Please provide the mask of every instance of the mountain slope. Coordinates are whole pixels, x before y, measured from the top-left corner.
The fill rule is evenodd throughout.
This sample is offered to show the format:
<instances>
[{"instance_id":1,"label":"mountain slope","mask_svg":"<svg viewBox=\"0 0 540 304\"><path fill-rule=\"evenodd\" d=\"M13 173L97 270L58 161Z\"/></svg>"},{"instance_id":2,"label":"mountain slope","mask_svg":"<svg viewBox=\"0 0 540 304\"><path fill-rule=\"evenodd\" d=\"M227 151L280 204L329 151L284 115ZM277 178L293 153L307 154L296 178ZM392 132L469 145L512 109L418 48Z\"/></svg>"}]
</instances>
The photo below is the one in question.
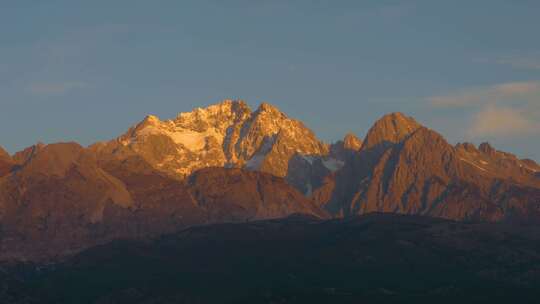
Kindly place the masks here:
<instances>
[{"instance_id":1,"label":"mountain slope","mask_svg":"<svg viewBox=\"0 0 540 304\"><path fill-rule=\"evenodd\" d=\"M0 146L0 177L1 177L9 173L12 169L14 165L14 162L10 155Z\"/></svg>"},{"instance_id":2,"label":"mountain slope","mask_svg":"<svg viewBox=\"0 0 540 304\"><path fill-rule=\"evenodd\" d=\"M383 151L387 148L402 141L416 130L422 126L412 118L407 116L402 113L396 112L384 116L376 122L372 128L368 132L361 148L362 150L367 151L373 150L378 151Z\"/></svg>"},{"instance_id":3,"label":"mountain slope","mask_svg":"<svg viewBox=\"0 0 540 304\"><path fill-rule=\"evenodd\" d=\"M293 214L302 214L325 218L327 214L296 190L289 185L281 178L264 173L256 172L250 172L239 169L206 168L195 172L189 179L190 188L199 204L209 212L208 216L210 222L230 222L262 219L281 218Z\"/></svg>"},{"instance_id":4,"label":"mountain slope","mask_svg":"<svg viewBox=\"0 0 540 304\"><path fill-rule=\"evenodd\" d=\"M242 101L225 100L221 103L203 109L199 108L190 113L181 113L173 120L162 121L154 116L149 116L132 128L125 134L110 142L97 144L90 147L103 159L114 157L121 159L136 155L140 156L154 168L176 178L182 179L198 169L210 167L236 167L265 172L282 177L286 176L288 171L288 161L297 153L305 155L322 155L327 153L328 148L316 138L314 134L300 122L290 118L273 106L264 103L254 112Z\"/></svg>"},{"instance_id":5,"label":"mountain slope","mask_svg":"<svg viewBox=\"0 0 540 304\"><path fill-rule=\"evenodd\" d=\"M74 143L64 143L44 146L34 152L15 170L0 179L0 221L2 228L0 235L0 260L13 260L52 261L60 259L86 248L120 238L142 238L173 232L186 227L219 222L244 222L257 219L278 218L297 213L303 213L323 217L327 214L289 185L281 178L259 172L251 172L239 169L209 168L197 172L189 179L189 183L175 179L155 169L139 156L98 162L92 150L85 149Z\"/></svg>"},{"instance_id":6,"label":"mountain slope","mask_svg":"<svg viewBox=\"0 0 540 304\"><path fill-rule=\"evenodd\" d=\"M291 217L286 219L238 224L223 224L191 228L178 233L146 241L120 241L86 251L26 282L32 287L31 294L54 303L345 303L468 303L505 302L533 303L537 300L540 284L539 232L536 226L464 223L424 217L376 214L342 220L321 221L305 217Z\"/></svg>"},{"instance_id":7,"label":"mountain slope","mask_svg":"<svg viewBox=\"0 0 540 304\"><path fill-rule=\"evenodd\" d=\"M0 159L11 159L11 157L7 151L2 147L0 145Z\"/></svg>"},{"instance_id":8,"label":"mountain slope","mask_svg":"<svg viewBox=\"0 0 540 304\"><path fill-rule=\"evenodd\" d=\"M321 187L313 196L314 200L335 215L340 216L373 212L393 212L405 214L419 214L456 219L500 221L501 220L526 220L538 221L540 217L540 180L534 176L533 164L521 161L509 154L489 150L486 144L478 150L469 144L453 147L439 134L422 126L400 113L385 116L375 124L368 134L361 149L347 165ZM484 158L479 158L477 154L481 154Z\"/></svg>"},{"instance_id":9,"label":"mountain slope","mask_svg":"<svg viewBox=\"0 0 540 304\"><path fill-rule=\"evenodd\" d=\"M325 145L299 121L290 118L271 105L264 103L253 113L243 101L230 101L178 115L174 120L162 121L151 115L117 139L84 148L74 142L48 145L38 144L15 154L0 153L0 259L56 259L91 246L119 238L142 238L176 231L185 227L223 222L239 222L284 217L298 213L319 217L343 217L376 212L422 215L459 220L540 222L540 166L531 160L522 160L511 154L496 150L487 143L477 147L468 143L451 146L440 134L421 125L412 118L400 113L386 115L375 123L363 142L351 133L333 145Z\"/></svg>"},{"instance_id":10,"label":"mountain slope","mask_svg":"<svg viewBox=\"0 0 540 304\"><path fill-rule=\"evenodd\" d=\"M2 252L0 257L7 258L29 254L35 257L56 253L60 250L69 251L74 247L85 246L93 243L91 233L87 228L103 221L110 209L125 209L133 206L132 198L121 181L108 174L97 166L96 160L79 145L74 143L60 143L46 146L27 160L25 164L7 176L0 179L0 220L2 224L1 239Z\"/></svg>"},{"instance_id":11,"label":"mountain slope","mask_svg":"<svg viewBox=\"0 0 540 304\"><path fill-rule=\"evenodd\" d=\"M338 171L342 169L345 163L352 160L362 145L362 141L352 134L347 134L344 139L330 145L328 154L320 156L296 154L290 159L288 165L289 169L286 178L287 182L306 195L311 196L314 190L318 189L324 184L324 180Z\"/></svg>"}]
</instances>

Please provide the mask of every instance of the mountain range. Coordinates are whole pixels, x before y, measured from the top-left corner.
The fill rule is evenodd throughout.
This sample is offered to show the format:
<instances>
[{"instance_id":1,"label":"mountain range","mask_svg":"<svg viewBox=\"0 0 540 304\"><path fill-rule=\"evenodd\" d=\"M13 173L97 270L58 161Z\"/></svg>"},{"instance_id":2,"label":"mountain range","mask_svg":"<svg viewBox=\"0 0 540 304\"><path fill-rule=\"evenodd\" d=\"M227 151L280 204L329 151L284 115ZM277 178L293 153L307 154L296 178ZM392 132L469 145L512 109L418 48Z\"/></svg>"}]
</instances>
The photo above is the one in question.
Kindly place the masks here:
<instances>
[{"instance_id":1,"label":"mountain range","mask_svg":"<svg viewBox=\"0 0 540 304\"><path fill-rule=\"evenodd\" d=\"M350 133L334 144L326 144L301 122L288 116L272 105L263 103L253 112L244 101L226 100L218 104L177 115L173 120L163 120L150 115L115 139L83 147L76 143L38 144L11 155L0 148L0 259L40 261L58 260L87 248L121 238L137 238L162 235L187 227L206 224L283 218L295 214L304 214L320 219L343 218L377 212L427 216L461 221L540 223L540 166L534 161L496 150L487 143L476 146L470 143L451 145L441 135L402 113L392 113L377 120L363 141Z\"/></svg>"}]
</instances>

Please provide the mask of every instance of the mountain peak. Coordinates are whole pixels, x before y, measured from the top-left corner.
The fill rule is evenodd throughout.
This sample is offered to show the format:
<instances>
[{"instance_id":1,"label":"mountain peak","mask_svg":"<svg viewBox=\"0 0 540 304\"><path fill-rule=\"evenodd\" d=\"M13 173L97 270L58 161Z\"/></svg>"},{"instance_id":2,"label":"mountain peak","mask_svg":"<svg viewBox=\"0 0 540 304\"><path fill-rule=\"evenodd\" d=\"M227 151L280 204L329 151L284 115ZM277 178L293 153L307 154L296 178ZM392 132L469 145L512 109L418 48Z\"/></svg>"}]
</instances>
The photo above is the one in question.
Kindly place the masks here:
<instances>
[{"instance_id":1,"label":"mountain peak","mask_svg":"<svg viewBox=\"0 0 540 304\"><path fill-rule=\"evenodd\" d=\"M479 151L473 143L465 142L463 143L459 143L456 145L456 149L464 150L465 151L469 153L475 153Z\"/></svg>"},{"instance_id":2,"label":"mountain peak","mask_svg":"<svg viewBox=\"0 0 540 304\"><path fill-rule=\"evenodd\" d=\"M491 146L488 142L483 142L485 143L481 143L479 147L479 150L484 153L491 156L495 155L497 151L496 150L496 149Z\"/></svg>"},{"instance_id":3,"label":"mountain peak","mask_svg":"<svg viewBox=\"0 0 540 304\"><path fill-rule=\"evenodd\" d=\"M252 112L248 105L242 100L225 99L219 103L208 106L204 108L196 108L189 112L183 112L178 114L174 123L185 124L202 123L219 124L220 121L227 119L234 119L234 117L242 117L247 115Z\"/></svg>"},{"instance_id":4,"label":"mountain peak","mask_svg":"<svg viewBox=\"0 0 540 304\"><path fill-rule=\"evenodd\" d=\"M0 159L11 159L11 157L9 153L1 146L0 147Z\"/></svg>"},{"instance_id":5,"label":"mountain peak","mask_svg":"<svg viewBox=\"0 0 540 304\"><path fill-rule=\"evenodd\" d=\"M409 132L412 132L417 129L420 125L415 119L400 112L394 112L385 115L378 120L374 125L381 124L385 125L392 124L392 127L398 130L403 129L408 129Z\"/></svg>"},{"instance_id":6,"label":"mountain peak","mask_svg":"<svg viewBox=\"0 0 540 304\"><path fill-rule=\"evenodd\" d=\"M160 124L161 122L160 118L158 116L152 115L147 115L137 126L137 128L140 128L148 126L155 126Z\"/></svg>"},{"instance_id":7,"label":"mountain peak","mask_svg":"<svg viewBox=\"0 0 540 304\"><path fill-rule=\"evenodd\" d=\"M236 100L232 100L228 99L230 100L225 100L223 103L230 105L230 108L235 112L239 112L243 113L247 112L251 112L251 108L249 106L245 101L240 99Z\"/></svg>"},{"instance_id":8,"label":"mountain peak","mask_svg":"<svg viewBox=\"0 0 540 304\"><path fill-rule=\"evenodd\" d=\"M244 100L240 99L223 99L222 101L210 106L210 107L215 106L223 106L221 107L235 106L248 107L247 103Z\"/></svg>"},{"instance_id":9,"label":"mountain peak","mask_svg":"<svg viewBox=\"0 0 540 304\"><path fill-rule=\"evenodd\" d=\"M145 122L152 123L159 122L161 121L158 116L152 115L147 115L144 119L143 121Z\"/></svg>"},{"instance_id":10,"label":"mountain peak","mask_svg":"<svg viewBox=\"0 0 540 304\"><path fill-rule=\"evenodd\" d=\"M361 148L362 144L362 142L355 134L351 133L347 133L344 138L343 141L343 145L345 149L354 150L358 150Z\"/></svg>"},{"instance_id":11,"label":"mountain peak","mask_svg":"<svg viewBox=\"0 0 540 304\"><path fill-rule=\"evenodd\" d=\"M246 110L251 111L251 110L245 101L240 99L225 99L220 102L212 105L210 105L205 108L198 108L193 111L197 111L202 112L200 111L213 112L225 111L236 110Z\"/></svg>"},{"instance_id":12,"label":"mountain peak","mask_svg":"<svg viewBox=\"0 0 540 304\"><path fill-rule=\"evenodd\" d=\"M411 117L399 112L391 113L384 116L377 121L369 131L362 148L365 149L372 149L378 147L383 147L400 142L419 128L422 126Z\"/></svg>"},{"instance_id":13,"label":"mountain peak","mask_svg":"<svg viewBox=\"0 0 540 304\"><path fill-rule=\"evenodd\" d=\"M264 102L262 103L261 103L256 111L257 114L267 113L275 115L286 116L280 109L270 103Z\"/></svg>"},{"instance_id":14,"label":"mountain peak","mask_svg":"<svg viewBox=\"0 0 540 304\"><path fill-rule=\"evenodd\" d=\"M60 143L56 143L47 145L38 150L39 152L32 154L25 165L28 171L34 173L38 172L42 174L63 176L73 163L74 163L81 157L84 152L84 148L77 143L73 142L64 142Z\"/></svg>"},{"instance_id":15,"label":"mountain peak","mask_svg":"<svg viewBox=\"0 0 540 304\"><path fill-rule=\"evenodd\" d=\"M327 147L316 138L315 134L299 121L288 117L276 107L268 103L263 103L253 112L243 100L226 99L218 103L202 108L196 108L191 111L178 114L175 119L162 121L154 116L148 116L140 123L109 143L107 148L101 148L102 151L110 151L120 157L134 153L140 155L155 168L176 177L183 178L200 168L225 166L253 168L280 176L286 176L289 159L297 153L308 155L321 155L327 153ZM120 145L126 149L118 149L117 145Z\"/></svg>"},{"instance_id":16,"label":"mountain peak","mask_svg":"<svg viewBox=\"0 0 540 304\"><path fill-rule=\"evenodd\" d=\"M7 174L12 170L13 166L13 161L10 155L0 146L0 177L2 177Z\"/></svg>"},{"instance_id":17,"label":"mountain peak","mask_svg":"<svg viewBox=\"0 0 540 304\"><path fill-rule=\"evenodd\" d=\"M38 143L29 147L28 147L21 151L15 153L12 157L12 158L15 162L19 164L23 164L30 160L30 159L45 147L46 146L42 142L38 142Z\"/></svg>"},{"instance_id":18,"label":"mountain peak","mask_svg":"<svg viewBox=\"0 0 540 304\"><path fill-rule=\"evenodd\" d=\"M245 101L241 99L225 99L218 103L218 105L228 105L232 106L249 107Z\"/></svg>"}]
</instances>

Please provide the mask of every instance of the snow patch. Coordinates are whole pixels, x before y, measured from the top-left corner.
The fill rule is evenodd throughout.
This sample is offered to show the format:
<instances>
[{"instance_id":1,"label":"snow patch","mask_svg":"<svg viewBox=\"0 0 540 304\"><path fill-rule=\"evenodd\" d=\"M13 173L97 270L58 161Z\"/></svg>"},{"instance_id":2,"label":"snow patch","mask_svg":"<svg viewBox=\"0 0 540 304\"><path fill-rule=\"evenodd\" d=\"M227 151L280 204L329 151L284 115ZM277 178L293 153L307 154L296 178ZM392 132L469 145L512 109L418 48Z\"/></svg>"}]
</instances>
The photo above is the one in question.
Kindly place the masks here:
<instances>
[{"instance_id":1,"label":"snow patch","mask_svg":"<svg viewBox=\"0 0 540 304\"><path fill-rule=\"evenodd\" d=\"M315 162L315 157L311 156L307 156L303 155L301 157L311 165L313 165L314 160Z\"/></svg>"},{"instance_id":2,"label":"snow patch","mask_svg":"<svg viewBox=\"0 0 540 304\"><path fill-rule=\"evenodd\" d=\"M534 173L538 172L540 171L534 168L528 167L530 166L520 164L520 167L525 168L525 169L530 171Z\"/></svg>"},{"instance_id":3,"label":"snow patch","mask_svg":"<svg viewBox=\"0 0 540 304\"><path fill-rule=\"evenodd\" d=\"M322 161L324 166L329 170L332 172L335 172L342 168L344 166L344 162L333 158L329 158L331 159L324 160Z\"/></svg>"},{"instance_id":4,"label":"snow patch","mask_svg":"<svg viewBox=\"0 0 540 304\"><path fill-rule=\"evenodd\" d=\"M206 138L212 137L216 139L220 145L223 142L224 136L212 128L210 128L203 132L199 132L182 128L172 128L164 123L157 125L150 125L141 130L138 131L135 137L144 137L150 135L164 135L170 137L175 144L180 144L187 149L193 152L200 151L204 149L206 145ZM123 146L132 142L132 140L128 141L122 141Z\"/></svg>"},{"instance_id":5,"label":"snow patch","mask_svg":"<svg viewBox=\"0 0 540 304\"><path fill-rule=\"evenodd\" d=\"M313 187L311 183L308 183L306 184L307 190L305 194L305 196L307 196L308 197L312 195L313 191Z\"/></svg>"},{"instance_id":6,"label":"snow patch","mask_svg":"<svg viewBox=\"0 0 540 304\"><path fill-rule=\"evenodd\" d=\"M265 155L255 155L246 163L245 167L250 170L257 170L260 168L265 157Z\"/></svg>"},{"instance_id":7,"label":"snow patch","mask_svg":"<svg viewBox=\"0 0 540 304\"><path fill-rule=\"evenodd\" d=\"M206 134L202 133L185 130L185 131L170 133L168 131L167 135L177 144L181 144L189 150L193 151L197 151L201 150L205 147L206 141Z\"/></svg>"},{"instance_id":8,"label":"snow patch","mask_svg":"<svg viewBox=\"0 0 540 304\"><path fill-rule=\"evenodd\" d=\"M463 158L461 158L459 159L479 169L483 171L488 172L487 170L470 161Z\"/></svg>"}]
</instances>

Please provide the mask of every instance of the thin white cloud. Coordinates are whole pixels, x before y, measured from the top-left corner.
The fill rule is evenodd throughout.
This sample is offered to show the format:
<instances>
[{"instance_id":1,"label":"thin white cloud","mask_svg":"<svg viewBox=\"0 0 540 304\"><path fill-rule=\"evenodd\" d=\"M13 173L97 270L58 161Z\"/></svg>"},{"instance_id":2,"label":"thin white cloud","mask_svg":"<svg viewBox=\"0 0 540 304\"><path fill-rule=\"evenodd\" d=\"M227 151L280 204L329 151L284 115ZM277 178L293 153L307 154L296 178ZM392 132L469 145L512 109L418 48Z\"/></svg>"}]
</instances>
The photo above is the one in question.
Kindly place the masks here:
<instances>
[{"instance_id":1,"label":"thin white cloud","mask_svg":"<svg viewBox=\"0 0 540 304\"><path fill-rule=\"evenodd\" d=\"M518 136L526 136L540 133L540 123L528 114L526 109L518 109L506 107L501 107L489 105L484 108L474 116L470 127L467 134L469 138L503 137Z\"/></svg>"},{"instance_id":2,"label":"thin white cloud","mask_svg":"<svg viewBox=\"0 0 540 304\"><path fill-rule=\"evenodd\" d=\"M540 82L531 81L529 82L515 82L505 83L498 85L494 87L494 93L502 98L520 97L537 96L540 94Z\"/></svg>"},{"instance_id":3,"label":"thin white cloud","mask_svg":"<svg viewBox=\"0 0 540 304\"><path fill-rule=\"evenodd\" d=\"M540 101L540 81L527 81L525 82L512 82L500 84L492 86L480 87L462 90L453 94L441 96L434 96L429 98L430 103L434 106L439 107L465 107L476 106L484 104L492 103L523 101L528 103Z\"/></svg>"},{"instance_id":4,"label":"thin white cloud","mask_svg":"<svg viewBox=\"0 0 540 304\"><path fill-rule=\"evenodd\" d=\"M452 94L440 96L433 96L428 99L432 106L438 108L461 108L468 113L472 114L471 122L466 131L466 137L473 139L492 137L527 136L540 134L540 81L527 81L525 82L511 82L490 86L465 89Z\"/></svg>"},{"instance_id":5,"label":"thin white cloud","mask_svg":"<svg viewBox=\"0 0 540 304\"><path fill-rule=\"evenodd\" d=\"M27 87L27 91L34 95L39 96L57 96L64 95L73 90L80 89L88 88L88 84L86 82L72 81L67 81L65 82L59 82L53 83L55 82L41 83L32 83Z\"/></svg>"}]
</instances>

